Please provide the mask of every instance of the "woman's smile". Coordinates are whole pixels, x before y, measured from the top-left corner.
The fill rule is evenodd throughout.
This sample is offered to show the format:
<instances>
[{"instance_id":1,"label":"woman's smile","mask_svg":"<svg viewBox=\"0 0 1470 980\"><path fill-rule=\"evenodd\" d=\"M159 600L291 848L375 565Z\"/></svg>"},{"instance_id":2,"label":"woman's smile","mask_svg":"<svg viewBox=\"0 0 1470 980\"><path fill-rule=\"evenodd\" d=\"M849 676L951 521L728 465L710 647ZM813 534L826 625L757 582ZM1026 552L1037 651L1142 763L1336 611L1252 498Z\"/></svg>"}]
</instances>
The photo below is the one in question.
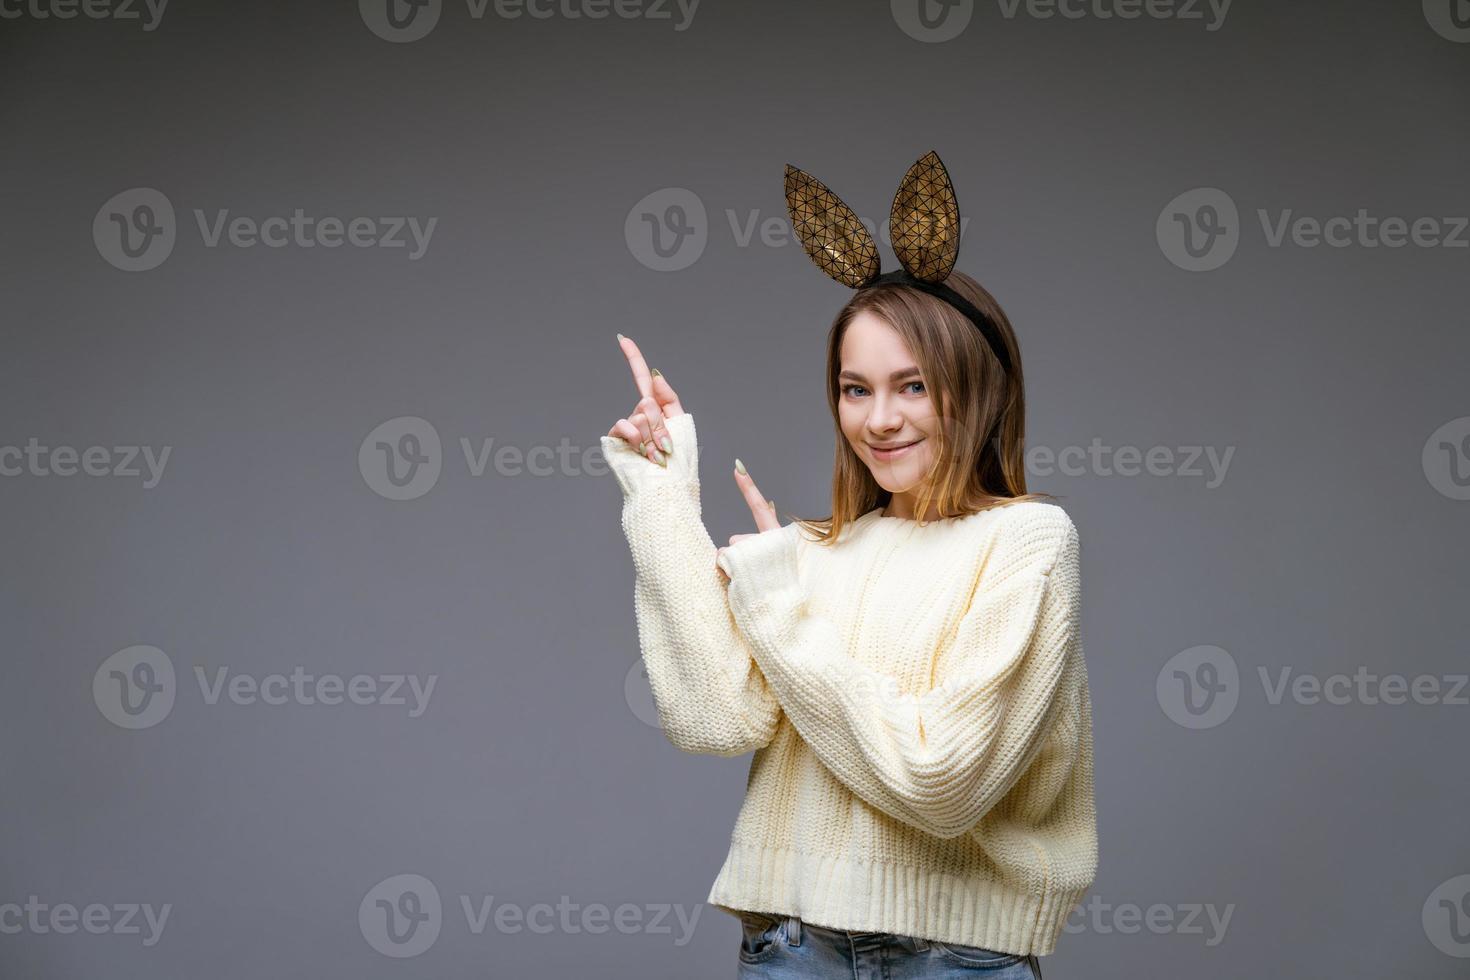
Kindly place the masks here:
<instances>
[{"instance_id":1,"label":"woman's smile","mask_svg":"<svg viewBox=\"0 0 1470 980\"><path fill-rule=\"evenodd\" d=\"M923 441L922 438L897 445L892 448L884 449L870 443L869 447L876 459L886 461L899 458L911 451L913 447Z\"/></svg>"}]
</instances>

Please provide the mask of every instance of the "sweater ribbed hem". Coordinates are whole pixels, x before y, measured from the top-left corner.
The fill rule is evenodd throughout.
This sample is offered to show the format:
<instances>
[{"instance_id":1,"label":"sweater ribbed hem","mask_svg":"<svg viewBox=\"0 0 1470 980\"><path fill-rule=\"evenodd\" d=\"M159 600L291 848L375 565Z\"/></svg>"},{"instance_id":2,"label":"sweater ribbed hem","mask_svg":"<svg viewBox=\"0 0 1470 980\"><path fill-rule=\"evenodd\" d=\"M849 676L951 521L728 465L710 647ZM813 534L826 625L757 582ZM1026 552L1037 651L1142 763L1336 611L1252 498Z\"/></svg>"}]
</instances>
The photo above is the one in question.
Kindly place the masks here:
<instances>
[{"instance_id":1,"label":"sweater ribbed hem","mask_svg":"<svg viewBox=\"0 0 1470 980\"><path fill-rule=\"evenodd\" d=\"M734 916L742 910L797 916L806 922L832 929L894 933L1021 955L1049 955L1072 909L1084 898L1088 888L1032 894L986 878L967 877L893 863L873 862L733 842L706 902Z\"/></svg>"}]
</instances>

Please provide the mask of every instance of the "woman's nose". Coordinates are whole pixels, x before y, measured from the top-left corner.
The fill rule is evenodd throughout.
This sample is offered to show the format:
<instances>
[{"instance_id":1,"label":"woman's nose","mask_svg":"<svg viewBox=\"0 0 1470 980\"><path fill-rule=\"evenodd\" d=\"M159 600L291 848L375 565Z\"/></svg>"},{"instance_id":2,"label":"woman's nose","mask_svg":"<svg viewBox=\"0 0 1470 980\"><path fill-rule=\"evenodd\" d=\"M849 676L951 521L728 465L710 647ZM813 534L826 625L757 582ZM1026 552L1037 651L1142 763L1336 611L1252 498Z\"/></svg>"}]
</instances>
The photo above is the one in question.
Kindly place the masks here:
<instances>
[{"instance_id":1,"label":"woman's nose","mask_svg":"<svg viewBox=\"0 0 1470 980\"><path fill-rule=\"evenodd\" d=\"M888 431L902 427L903 418L896 404L881 397L875 400L868 420L871 428L878 431Z\"/></svg>"}]
</instances>

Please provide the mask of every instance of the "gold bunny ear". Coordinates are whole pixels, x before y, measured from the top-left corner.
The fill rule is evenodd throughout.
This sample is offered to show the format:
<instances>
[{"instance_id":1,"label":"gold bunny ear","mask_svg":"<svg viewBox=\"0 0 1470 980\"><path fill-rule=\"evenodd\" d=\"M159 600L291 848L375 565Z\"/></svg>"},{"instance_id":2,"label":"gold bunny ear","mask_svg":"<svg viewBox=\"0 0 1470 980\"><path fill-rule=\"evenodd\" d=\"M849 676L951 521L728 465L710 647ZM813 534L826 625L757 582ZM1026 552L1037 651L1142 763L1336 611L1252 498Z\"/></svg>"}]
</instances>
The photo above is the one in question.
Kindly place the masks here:
<instances>
[{"instance_id":1,"label":"gold bunny ear","mask_svg":"<svg viewBox=\"0 0 1470 980\"><path fill-rule=\"evenodd\" d=\"M871 235L851 209L815 177L788 164L785 169L785 196L793 227L807 253L826 275L852 288L858 288L879 275L880 263L876 245Z\"/></svg>"},{"instance_id":2,"label":"gold bunny ear","mask_svg":"<svg viewBox=\"0 0 1470 980\"><path fill-rule=\"evenodd\" d=\"M957 201L948 173L937 154L931 150L912 165L903 179L895 196L890 215L890 230L894 251L902 266L915 278L934 283L943 282L950 274L958 258L960 223Z\"/></svg>"}]
</instances>

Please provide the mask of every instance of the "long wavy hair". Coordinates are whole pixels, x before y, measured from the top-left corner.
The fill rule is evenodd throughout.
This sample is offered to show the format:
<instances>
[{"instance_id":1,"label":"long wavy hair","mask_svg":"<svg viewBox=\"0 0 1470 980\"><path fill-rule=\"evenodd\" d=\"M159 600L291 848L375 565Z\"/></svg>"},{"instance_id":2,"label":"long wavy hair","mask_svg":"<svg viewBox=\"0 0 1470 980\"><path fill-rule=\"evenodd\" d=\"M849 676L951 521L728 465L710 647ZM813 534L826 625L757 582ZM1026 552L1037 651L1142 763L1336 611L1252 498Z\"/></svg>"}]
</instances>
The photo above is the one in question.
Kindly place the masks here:
<instances>
[{"instance_id":1,"label":"long wavy hair","mask_svg":"<svg viewBox=\"0 0 1470 980\"><path fill-rule=\"evenodd\" d=\"M892 494L882 488L847 440L839 422L841 346L847 327L860 312L872 313L895 328L913 354L940 422L934 465L919 490L918 514L924 515L934 503L942 518L959 517L1026 499L1054 499L1052 494L1027 492L1024 464L1025 402L1021 355L1011 324L995 298L973 278L955 270L945 283L990 317L999 330L1014 369L1008 375L975 326L954 307L922 291L892 282L859 289L838 313L829 332L826 373L828 402L836 435L831 516L819 519L792 518L821 544L833 544L845 525L890 501Z\"/></svg>"}]
</instances>

